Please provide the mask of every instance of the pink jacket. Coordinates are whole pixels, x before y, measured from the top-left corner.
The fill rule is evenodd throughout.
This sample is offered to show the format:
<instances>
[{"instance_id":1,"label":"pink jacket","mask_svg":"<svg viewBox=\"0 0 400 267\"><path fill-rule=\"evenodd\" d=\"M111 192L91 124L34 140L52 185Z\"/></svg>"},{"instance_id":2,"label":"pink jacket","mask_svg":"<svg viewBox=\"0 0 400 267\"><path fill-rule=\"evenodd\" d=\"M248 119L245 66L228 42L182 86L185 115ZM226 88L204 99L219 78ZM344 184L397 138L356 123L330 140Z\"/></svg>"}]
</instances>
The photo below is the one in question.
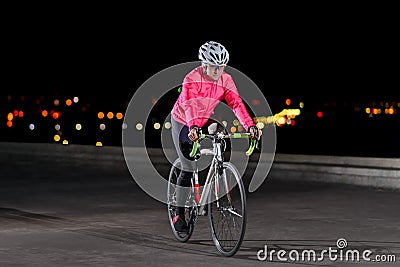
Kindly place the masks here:
<instances>
[{"instance_id":1,"label":"pink jacket","mask_svg":"<svg viewBox=\"0 0 400 267\"><path fill-rule=\"evenodd\" d=\"M212 114L219 102L224 99L236 116L243 127L247 130L251 126L255 125L246 108L239 94L236 86L231 76L224 72L218 81L210 80L207 75L203 74L203 69L200 65L185 76L182 86L182 91L174 105L171 114L174 119L179 122L190 127L195 125L201 127L205 124Z\"/></svg>"}]
</instances>

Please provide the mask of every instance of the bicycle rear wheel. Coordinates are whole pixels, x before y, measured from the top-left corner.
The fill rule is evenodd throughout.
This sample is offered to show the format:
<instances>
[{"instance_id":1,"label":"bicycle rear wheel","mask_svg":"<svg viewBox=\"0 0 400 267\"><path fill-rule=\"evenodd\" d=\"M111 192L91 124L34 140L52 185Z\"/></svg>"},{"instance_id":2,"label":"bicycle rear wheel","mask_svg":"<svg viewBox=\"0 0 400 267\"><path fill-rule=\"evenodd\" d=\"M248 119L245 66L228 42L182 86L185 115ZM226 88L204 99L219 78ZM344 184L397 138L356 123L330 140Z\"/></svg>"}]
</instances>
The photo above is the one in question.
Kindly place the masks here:
<instances>
[{"instance_id":1,"label":"bicycle rear wheel","mask_svg":"<svg viewBox=\"0 0 400 267\"><path fill-rule=\"evenodd\" d=\"M179 158L174 161L174 162L170 170L169 174L167 190L167 200L168 216L171 228L174 235L177 240L181 242L187 242L190 238L194 230L194 219L196 211L192 205L193 201L193 196L189 193L185 206L185 217L188 227L188 232L180 232L176 231L174 227L173 218L176 214L177 209L176 192L176 183L182 168L181 167L181 162Z\"/></svg>"},{"instance_id":2,"label":"bicycle rear wheel","mask_svg":"<svg viewBox=\"0 0 400 267\"><path fill-rule=\"evenodd\" d=\"M235 166L229 162L224 162L223 166L226 179L224 179L224 175L217 175L216 179L213 181L209 203L209 219L213 241L217 249L222 255L230 257L236 254L240 247L244 238L246 227L247 216L246 207L246 197L244 185L240 175Z\"/></svg>"}]
</instances>

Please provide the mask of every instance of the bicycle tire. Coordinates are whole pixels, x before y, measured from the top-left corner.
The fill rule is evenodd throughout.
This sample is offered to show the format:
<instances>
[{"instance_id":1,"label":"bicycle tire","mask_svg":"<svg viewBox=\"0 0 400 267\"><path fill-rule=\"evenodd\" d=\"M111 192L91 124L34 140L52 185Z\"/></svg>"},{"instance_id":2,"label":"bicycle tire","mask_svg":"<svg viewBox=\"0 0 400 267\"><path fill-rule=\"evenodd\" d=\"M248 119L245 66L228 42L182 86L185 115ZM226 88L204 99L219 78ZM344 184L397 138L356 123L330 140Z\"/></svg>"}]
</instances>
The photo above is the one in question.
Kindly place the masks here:
<instances>
[{"instance_id":1,"label":"bicycle tire","mask_svg":"<svg viewBox=\"0 0 400 267\"><path fill-rule=\"evenodd\" d=\"M218 181L218 186L215 186L216 180L220 180L222 176L220 176L213 181L213 185L210 191L208 207L208 214L213 241L218 251L223 255L229 257L235 255L240 248L243 241L246 229L247 217L247 206L245 188L242 180L236 167L231 162L224 162L223 166L226 174L229 191L223 188ZM216 197L216 191L218 191L218 197ZM231 197L232 203L229 199L229 195Z\"/></svg>"},{"instance_id":2,"label":"bicycle tire","mask_svg":"<svg viewBox=\"0 0 400 267\"><path fill-rule=\"evenodd\" d=\"M178 157L174 162L170 170L168 179L167 194L167 205L168 217L172 232L177 240L184 243L188 241L192 235L194 228L193 216L196 214L193 214L195 211L192 205L186 205L185 210L185 217L188 227L188 232L179 232L175 230L173 222L173 218L176 213L177 206L176 205L176 182L181 170L181 162ZM191 203L191 194L188 198L188 203Z\"/></svg>"}]
</instances>

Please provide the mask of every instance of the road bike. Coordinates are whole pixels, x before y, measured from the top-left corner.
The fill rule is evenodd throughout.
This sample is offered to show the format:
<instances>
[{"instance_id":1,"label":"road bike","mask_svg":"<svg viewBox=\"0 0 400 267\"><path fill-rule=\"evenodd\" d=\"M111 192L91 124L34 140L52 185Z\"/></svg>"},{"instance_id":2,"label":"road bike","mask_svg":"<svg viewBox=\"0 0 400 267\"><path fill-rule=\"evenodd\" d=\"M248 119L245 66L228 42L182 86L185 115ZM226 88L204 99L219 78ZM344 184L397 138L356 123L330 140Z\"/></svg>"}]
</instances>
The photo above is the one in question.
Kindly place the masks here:
<instances>
[{"instance_id":1,"label":"road bike","mask_svg":"<svg viewBox=\"0 0 400 267\"><path fill-rule=\"evenodd\" d=\"M205 134L199 132L199 141L193 142L193 146L190 156L195 160L195 168L185 202L185 218L188 226L188 230L184 232L179 232L175 230L173 220L177 210L176 189L176 182L182 168L180 159L178 158L174 161L170 170L168 178L167 199L168 216L172 231L176 239L181 242L187 242L192 236L198 217L199 216L208 216L210 225L213 243L221 254L229 257L235 255L240 248L245 235L247 216L246 197L245 188L239 172L233 163L224 161L224 155L226 148L226 139L231 138L250 138L250 144L248 150L245 152L248 157L253 153L255 147L257 147L257 139L251 139L250 133L226 133L220 132ZM211 155L212 159L205 180L204 186L200 186L199 181L199 171L197 162L202 155ZM200 141L207 139L212 140L212 148L201 148Z\"/></svg>"}]
</instances>

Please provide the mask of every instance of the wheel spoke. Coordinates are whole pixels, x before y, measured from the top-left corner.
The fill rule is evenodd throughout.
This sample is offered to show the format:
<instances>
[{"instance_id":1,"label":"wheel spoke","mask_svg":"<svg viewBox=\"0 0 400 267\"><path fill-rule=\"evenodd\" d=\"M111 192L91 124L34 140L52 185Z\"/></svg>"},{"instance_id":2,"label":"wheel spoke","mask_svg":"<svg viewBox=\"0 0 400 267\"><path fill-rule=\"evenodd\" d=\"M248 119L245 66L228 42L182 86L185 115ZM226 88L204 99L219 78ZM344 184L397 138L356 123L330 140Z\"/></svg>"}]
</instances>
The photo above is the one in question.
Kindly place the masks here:
<instances>
[{"instance_id":1,"label":"wheel spoke","mask_svg":"<svg viewBox=\"0 0 400 267\"><path fill-rule=\"evenodd\" d=\"M243 217L243 216L235 211L231 208L226 209L229 210L227 211L241 218Z\"/></svg>"}]
</instances>

